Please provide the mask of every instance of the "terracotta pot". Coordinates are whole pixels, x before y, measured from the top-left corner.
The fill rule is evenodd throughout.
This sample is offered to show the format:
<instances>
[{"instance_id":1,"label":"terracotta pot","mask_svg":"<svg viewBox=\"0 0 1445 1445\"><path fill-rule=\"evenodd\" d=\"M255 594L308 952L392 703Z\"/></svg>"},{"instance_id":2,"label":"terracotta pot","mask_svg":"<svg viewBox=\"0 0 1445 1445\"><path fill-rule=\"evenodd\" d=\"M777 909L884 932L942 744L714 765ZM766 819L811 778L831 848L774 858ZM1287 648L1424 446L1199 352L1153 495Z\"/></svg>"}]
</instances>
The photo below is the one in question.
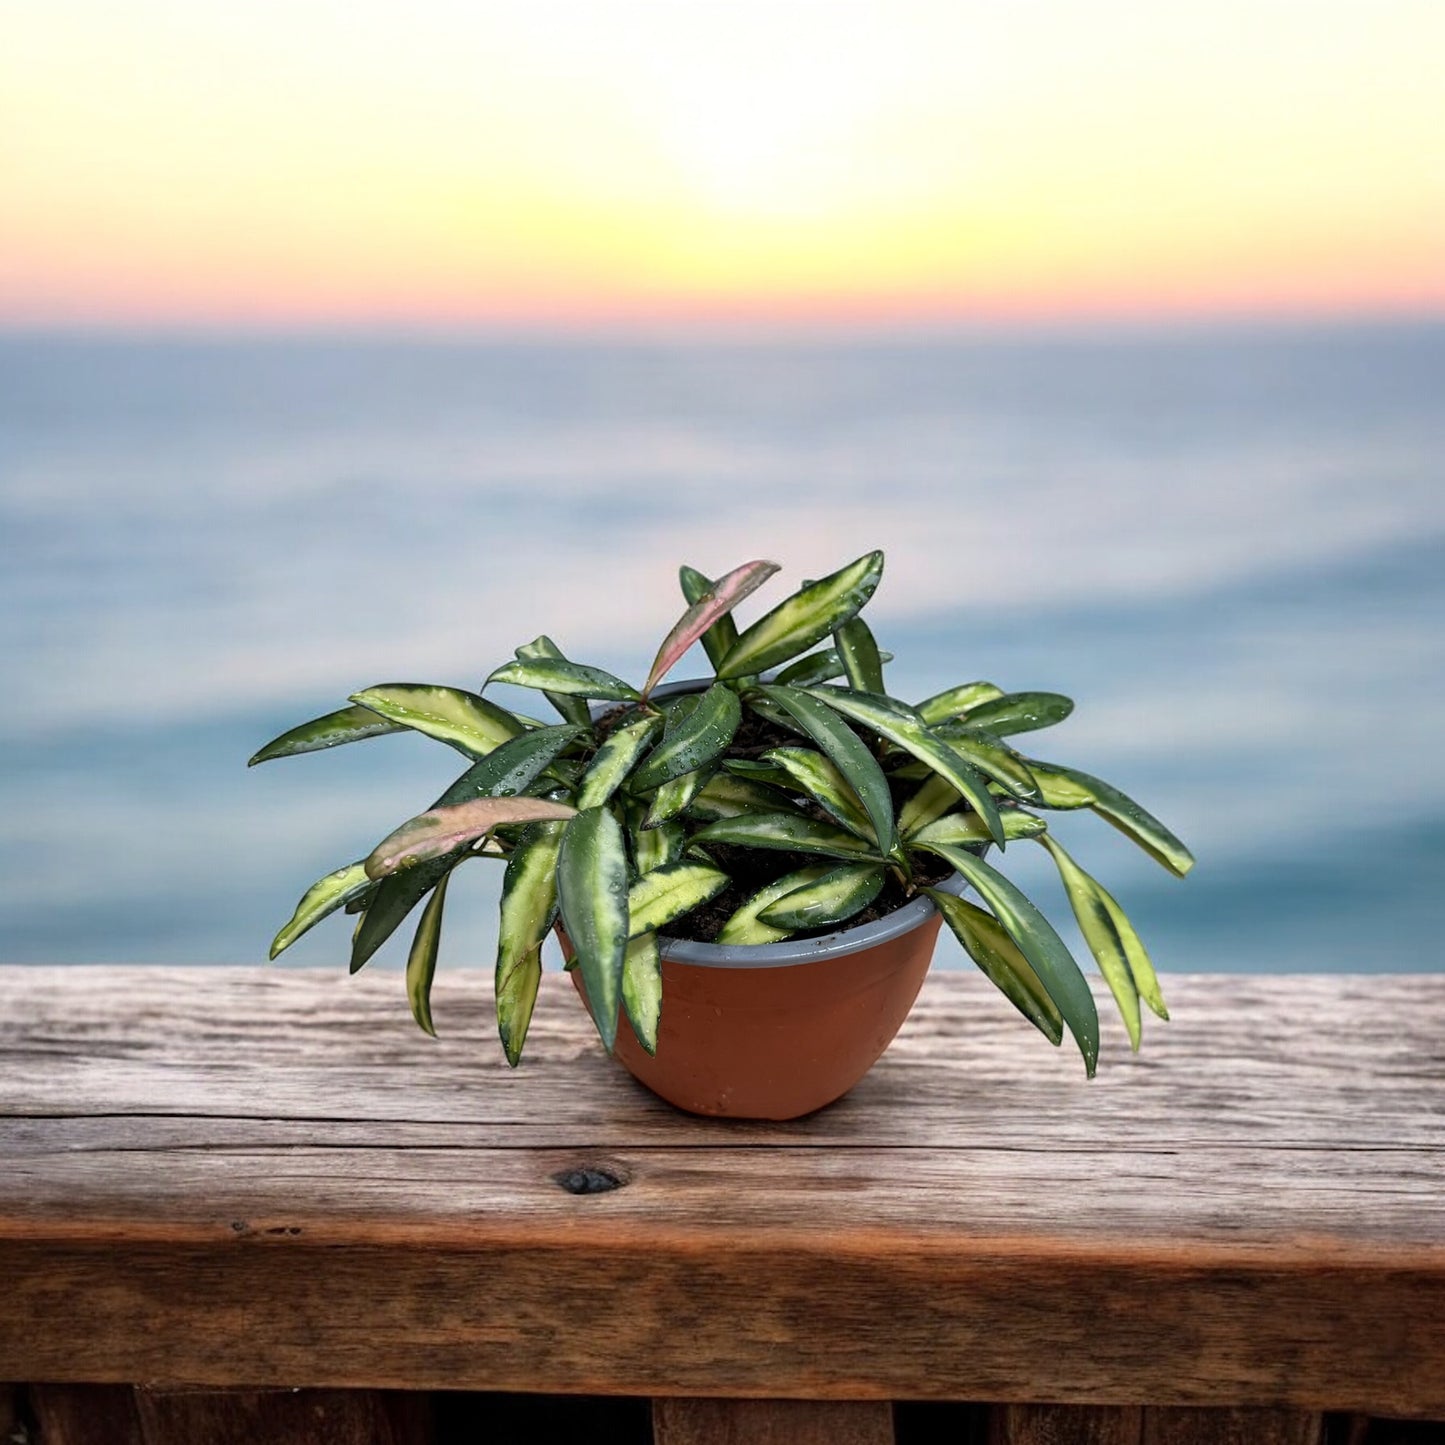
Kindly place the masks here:
<instances>
[{"instance_id":1,"label":"terracotta pot","mask_svg":"<svg viewBox=\"0 0 1445 1445\"><path fill-rule=\"evenodd\" d=\"M918 898L878 921L815 938L765 945L731 947L661 938L663 991L657 1053L651 1057L637 1042L623 1013L614 1055L641 1083L682 1110L704 1115L784 1121L812 1112L840 1097L862 1078L888 1046L911 1009L930 964L941 920L929 899ZM939 887L962 892L963 881L954 877ZM572 970L573 982L586 1001L580 971ZM559 929L565 953L571 958L570 943Z\"/></svg>"}]
</instances>

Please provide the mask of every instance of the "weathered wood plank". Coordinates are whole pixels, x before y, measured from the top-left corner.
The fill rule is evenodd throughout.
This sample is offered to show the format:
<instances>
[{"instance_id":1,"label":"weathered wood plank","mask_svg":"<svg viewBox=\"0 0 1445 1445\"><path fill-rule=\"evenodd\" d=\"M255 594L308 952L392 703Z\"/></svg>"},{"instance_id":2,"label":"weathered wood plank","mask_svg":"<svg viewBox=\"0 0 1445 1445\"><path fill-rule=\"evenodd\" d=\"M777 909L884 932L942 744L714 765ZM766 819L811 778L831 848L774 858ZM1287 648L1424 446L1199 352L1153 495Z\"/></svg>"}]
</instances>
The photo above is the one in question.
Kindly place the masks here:
<instances>
[{"instance_id":1,"label":"weathered wood plank","mask_svg":"<svg viewBox=\"0 0 1445 1445\"><path fill-rule=\"evenodd\" d=\"M1278 1409L1201 1408L1174 1408L1150 1407L1144 1411L1141 1445L1322 1445L1324 1434L1324 1416L1315 1412Z\"/></svg>"},{"instance_id":2,"label":"weathered wood plank","mask_svg":"<svg viewBox=\"0 0 1445 1445\"><path fill-rule=\"evenodd\" d=\"M387 1397L376 1391L298 1390L253 1392L239 1391L182 1391L141 1388L134 1392L144 1445L318 1445L427 1445L429 1435L426 1399L419 1395Z\"/></svg>"},{"instance_id":3,"label":"weathered wood plank","mask_svg":"<svg viewBox=\"0 0 1445 1445\"><path fill-rule=\"evenodd\" d=\"M127 1385L35 1384L27 1392L29 1407L38 1431L37 1445L146 1445L142 1430L133 1390Z\"/></svg>"},{"instance_id":4,"label":"weathered wood plank","mask_svg":"<svg viewBox=\"0 0 1445 1445\"><path fill-rule=\"evenodd\" d=\"M678 1398L655 1400L653 1407L654 1445L893 1445L894 1437L891 1408L886 1402L708 1399Z\"/></svg>"},{"instance_id":5,"label":"weathered wood plank","mask_svg":"<svg viewBox=\"0 0 1445 1445\"><path fill-rule=\"evenodd\" d=\"M997 1405L990 1413L988 1445L1142 1445L1143 1409L1137 1406L1085 1406L1050 1404Z\"/></svg>"},{"instance_id":6,"label":"weathered wood plank","mask_svg":"<svg viewBox=\"0 0 1445 1445\"><path fill-rule=\"evenodd\" d=\"M14 1307L0 1313L0 1377L263 1387L286 1384L653 1394L1292 1406L1445 1415L1444 979L1172 980L1176 1024L1091 1086L995 1007L986 985L966 974L932 980L896 1048L845 1103L794 1125L736 1125L679 1117L636 1087L601 1055L565 982L549 979L528 1063L515 1075L493 1061L486 982L455 977L437 1011L458 1037L438 1047L413 1030L393 976L340 981L275 970L0 970L0 1269ZM580 1166L612 1170L620 1188L579 1198L558 1187L555 1177ZM76 1296L86 1298L84 1356L76 1354Z\"/></svg>"}]
</instances>

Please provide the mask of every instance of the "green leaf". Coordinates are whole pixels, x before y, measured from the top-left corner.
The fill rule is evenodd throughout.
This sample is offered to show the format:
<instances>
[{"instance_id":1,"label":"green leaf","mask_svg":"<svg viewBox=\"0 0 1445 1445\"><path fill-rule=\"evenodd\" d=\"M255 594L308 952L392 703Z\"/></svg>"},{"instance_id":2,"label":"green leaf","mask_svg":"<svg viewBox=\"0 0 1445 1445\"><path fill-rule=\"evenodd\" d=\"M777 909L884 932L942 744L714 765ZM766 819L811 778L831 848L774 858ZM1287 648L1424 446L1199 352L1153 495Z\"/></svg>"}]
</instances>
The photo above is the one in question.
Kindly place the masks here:
<instances>
[{"instance_id":1,"label":"green leaf","mask_svg":"<svg viewBox=\"0 0 1445 1445\"><path fill-rule=\"evenodd\" d=\"M747 814L801 811L790 797L753 778L720 772L711 776L688 805L688 812L694 817L713 821Z\"/></svg>"},{"instance_id":2,"label":"green leaf","mask_svg":"<svg viewBox=\"0 0 1445 1445\"><path fill-rule=\"evenodd\" d=\"M885 869L881 864L843 864L831 869L818 878L803 884L759 910L758 918L764 924L789 930L808 930L840 923L860 912L873 902L881 891L885 880Z\"/></svg>"},{"instance_id":3,"label":"green leaf","mask_svg":"<svg viewBox=\"0 0 1445 1445\"><path fill-rule=\"evenodd\" d=\"M881 694L885 692L881 655L871 630L861 617L856 616L835 631L834 639L850 688L860 691Z\"/></svg>"},{"instance_id":4,"label":"green leaf","mask_svg":"<svg viewBox=\"0 0 1445 1445\"><path fill-rule=\"evenodd\" d=\"M735 621L729 613L722 616L710 626L701 639L706 653L711 663L715 668L737 639L738 633ZM696 569L684 564L679 570L680 587L688 604L697 604L714 588L714 581Z\"/></svg>"},{"instance_id":5,"label":"green leaf","mask_svg":"<svg viewBox=\"0 0 1445 1445\"><path fill-rule=\"evenodd\" d=\"M1108 891L1095 880L1098 897L1109 914L1124 949L1132 977L1142 1000L1160 1019L1168 1021L1169 1015L1152 962L1127 915Z\"/></svg>"},{"instance_id":6,"label":"green leaf","mask_svg":"<svg viewBox=\"0 0 1445 1445\"><path fill-rule=\"evenodd\" d=\"M764 760L775 764L790 779L790 785L809 796L838 822L871 843L876 843L876 831L857 794L834 763L822 754L810 749L780 746L763 754Z\"/></svg>"},{"instance_id":7,"label":"green leaf","mask_svg":"<svg viewBox=\"0 0 1445 1445\"><path fill-rule=\"evenodd\" d=\"M625 682L604 670L560 659L542 658L519 659L496 668L486 680L487 684L503 682L559 694L599 700L640 701L640 693Z\"/></svg>"},{"instance_id":8,"label":"green leaf","mask_svg":"<svg viewBox=\"0 0 1445 1445\"><path fill-rule=\"evenodd\" d=\"M377 878L435 859L467 845L503 824L571 818L577 811L565 804L531 796L484 797L453 806L432 809L405 822L377 846L364 864L370 877Z\"/></svg>"},{"instance_id":9,"label":"green leaf","mask_svg":"<svg viewBox=\"0 0 1445 1445\"><path fill-rule=\"evenodd\" d=\"M637 1040L647 1053L655 1055L662 1002L662 969L659 945L655 934L647 933L630 940L625 951L622 982L622 996L629 1023Z\"/></svg>"},{"instance_id":10,"label":"green leaf","mask_svg":"<svg viewBox=\"0 0 1445 1445\"><path fill-rule=\"evenodd\" d=\"M1164 867L1179 877L1183 877L1193 868L1195 860L1189 849L1162 823L1131 798L1113 786L1088 774L1053 763L1039 763L1030 758L1029 766L1040 786L1045 807L1054 808L1088 807L1137 844Z\"/></svg>"},{"instance_id":11,"label":"green leaf","mask_svg":"<svg viewBox=\"0 0 1445 1445\"><path fill-rule=\"evenodd\" d=\"M482 797L499 797L519 794L532 786L567 747L586 730L578 726L558 725L530 731L504 744L475 764L450 785L432 805L433 809L452 806Z\"/></svg>"},{"instance_id":12,"label":"green leaf","mask_svg":"<svg viewBox=\"0 0 1445 1445\"><path fill-rule=\"evenodd\" d=\"M499 1034L510 1066L518 1066L542 976L541 949L555 913L557 860L565 823L555 822L535 825L509 859L503 881L495 974L496 1009Z\"/></svg>"},{"instance_id":13,"label":"green leaf","mask_svg":"<svg viewBox=\"0 0 1445 1445\"><path fill-rule=\"evenodd\" d=\"M906 802L898 817L899 836L906 842L923 828L949 812L961 799L961 794L945 779L933 773L921 763L912 763L907 771L920 770L925 780ZM902 770L894 770L893 777L900 778Z\"/></svg>"},{"instance_id":14,"label":"green leaf","mask_svg":"<svg viewBox=\"0 0 1445 1445\"><path fill-rule=\"evenodd\" d=\"M995 734L966 723L953 722L941 725L934 731L983 774L998 783L1014 797L1027 802L1042 802L1039 786L1022 757Z\"/></svg>"},{"instance_id":15,"label":"green leaf","mask_svg":"<svg viewBox=\"0 0 1445 1445\"><path fill-rule=\"evenodd\" d=\"M624 960L629 931L627 855L621 826L606 808L592 808L579 813L569 822L563 835L557 866L558 895L564 927L576 955L596 1027L609 1053L614 1047L619 1015Z\"/></svg>"},{"instance_id":16,"label":"green leaf","mask_svg":"<svg viewBox=\"0 0 1445 1445\"><path fill-rule=\"evenodd\" d=\"M643 825L644 830L654 829L674 818L690 806L714 775L713 768L709 766L686 773L665 783L654 792Z\"/></svg>"},{"instance_id":17,"label":"green leaf","mask_svg":"<svg viewBox=\"0 0 1445 1445\"><path fill-rule=\"evenodd\" d=\"M480 759L525 731L519 720L505 710L478 695L451 687L395 683L369 688L352 696L350 700L396 723L453 746L469 756Z\"/></svg>"},{"instance_id":18,"label":"green leaf","mask_svg":"<svg viewBox=\"0 0 1445 1445\"><path fill-rule=\"evenodd\" d=\"M944 777L987 821L992 839L1002 848L1006 840L998 809L981 775L944 741L929 731L912 709L894 699L829 687L808 690L808 694L900 747Z\"/></svg>"},{"instance_id":19,"label":"green leaf","mask_svg":"<svg viewBox=\"0 0 1445 1445\"><path fill-rule=\"evenodd\" d=\"M819 864L796 870L767 885L752 896L730 917L718 934L716 942L723 945L762 944L782 941L790 935L791 930L767 925L760 920L761 912L778 899L831 872L831 865Z\"/></svg>"},{"instance_id":20,"label":"green leaf","mask_svg":"<svg viewBox=\"0 0 1445 1445\"><path fill-rule=\"evenodd\" d=\"M633 792L649 791L675 778L713 763L732 741L741 720L741 703L733 690L719 683L708 689L691 712L675 724L669 724L666 735L632 776L630 786Z\"/></svg>"},{"instance_id":21,"label":"green leaf","mask_svg":"<svg viewBox=\"0 0 1445 1445\"><path fill-rule=\"evenodd\" d=\"M730 614L733 608L758 588L780 569L777 563L756 559L737 567L695 597L688 598L690 605L660 646L643 689L644 697L649 695L674 664L721 618Z\"/></svg>"},{"instance_id":22,"label":"green leaf","mask_svg":"<svg viewBox=\"0 0 1445 1445\"><path fill-rule=\"evenodd\" d=\"M784 685L805 686L833 680L845 675L846 669L838 650L834 647L806 655L780 671L774 680L778 684Z\"/></svg>"},{"instance_id":23,"label":"green leaf","mask_svg":"<svg viewBox=\"0 0 1445 1445\"><path fill-rule=\"evenodd\" d=\"M356 862L326 875L311 886L298 903L291 918L277 934L271 946L269 958L274 959L318 922L337 910L365 896L375 886L366 874L364 862Z\"/></svg>"},{"instance_id":24,"label":"green leaf","mask_svg":"<svg viewBox=\"0 0 1445 1445\"><path fill-rule=\"evenodd\" d=\"M949 813L928 824L907 840L908 846L923 846L936 842L960 846L972 846L990 842L990 835L986 825L978 814L971 812ZM1009 841L1036 837L1045 832L1046 826L1043 820L1023 810L1008 808L1000 811L1006 837Z\"/></svg>"},{"instance_id":25,"label":"green leaf","mask_svg":"<svg viewBox=\"0 0 1445 1445\"><path fill-rule=\"evenodd\" d=\"M368 738L407 730L403 725L382 717L369 708L352 705L299 725L273 739L254 754L248 761L247 767L269 760L321 750Z\"/></svg>"},{"instance_id":26,"label":"green leaf","mask_svg":"<svg viewBox=\"0 0 1445 1445\"><path fill-rule=\"evenodd\" d=\"M425 862L382 879L365 911L360 916L352 941L350 972L354 975L374 955L411 911L466 855L463 850Z\"/></svg>"},{"instance_id":27,"label":"green leaf","mask_svg":"<svg viewBox=\"0 0 1445 1445\"><path fill-rule=\"evenodd\" d=\"M450 874L446 874L439 881L422 913L409 954L405 974L406 989L413 1017L419 1026L432 1037L436 1036L430 1005L430 994L436 967L445 897Z\"/></svg>"},{"instance_id":28,"label":"green leaf","mask_svg":"<svg viewBox=\"0 0 1445 1445\"><path fill-rule=\"evenodd\" d=\"M926 846L950 863L976 890L1026 958L1061 1013L1080 1050L1091 1078L1095 1072L1099 1043L1097 1011L1087 981L1056 931L1017 887L988 864L965 849L935 842Z\"/></svg>"},{"instance_id":29,"label":"green leaf","mask_svg":"<svg viewBox=\"0 0 1445 1445\"><path fill-rule=\"evenodd\" d=\"M576 804L580 810L606 803L632 770L662 726L662 717L656 714L642 717L636 721L611 733L601 745L582 778Z\"/></svg>"},{"instance_id":30,"label":"green leaf","mask_svg":"<svg viewBox=\"0 0 1445 1445\"><path fill-rule=\"evenodd\" d=\"M1114 998L1127 1030L1132 1050L1138 1051L1141 1035L1139 996L1124 948L1111 916L1099 896L1098 884L1072 858L1055 839L1045 834L1037 840L1048 851L1057 867L1081 932Z\"/></svg>"},{"instance_id":31,"label":"green leaf","mask_svg":"<svg viewBox=\"0 0 1445 1445\"><path fill-rule=\"evenodd\" d=\"M749 710L785 731L803 737L808 736L786 710L754 691L747 694L745 703Z\"/></svg>"},{"instance_id":32,"label":"green leaf","mask_svg":"<svg viewBox=\"0 0 1445 1445\"><path fill-rule=\"evenodd\" d=\"M677 819L668 819L650 828L644 826L647 809L639 804L629 802L626 811L629 835L631 840L634 860L639 874L645 874L656 868L678 860L682 855L687 841L685 827Z\"/></svg>"},{"instance_id":33,"label":"green leaf","mask_svg":"<svg viewBox=\"0 0 1445 1445\"><path fill-rule=\"evenodd\" d=\"M931 697L918 704L917 712L927 726L933 726L953 718L959 717L970 709L992 699L1004 696L1003 691L990 682L978 681L953 687Z\"/></svg>"},{"instance_id":34,"label":"green leaf","mask_svg":"<svg viewBox=\"0 0 1445 1445\"><path fill-rule=\"evenodd\" d=\"M1001 695L967 708L966 720L969 725L983 727L998 735L1006 736L1050 727L1065 720L1074 710L1074 701L1060 694L1048 692L1023 692Z\"/></svg>"},{"instance_id":35,"label":"green leaf","mask_svg":"<svg viewBox=\"0 0 1445 1445\"><path fill-rule=\"evenodd\" d=\"M788 713L834 764L860 801L870 820L880 851L886 854L896 846L897 836L891 794L887 780L873 755L853 731L820 702L820 694L784 686L771 685L760 688L764 697Z\"/></svg>"},{"instance_id":36,"label":"green leaf","mask_svg":"<svg viewBox=\"0 0 1445 1445\"><path fill-rule=\"evenodd\" d=\"M932 900L965 950L985 975L1023 1015L1057 1047L1064 1036L1062 1016L1032 967L994 916L973 904L942 891L924 887L923 893Z\"/></svg>"},{"instance_id":37,"label":"green leaf","mask_svg":"<svg viewBox=\"0 0 1445 1445\"><path fill-rule=\"evenodd\" d=\"M693 841L705 844L709 842L763 848L816 853L847 860L866 858L883 861L869 844L855 835L800 815L780 813L744 815L711 823L693 835Z\"/></svg>"},{"instance_id":38,"label":"green leaf","mask_svg":"<svg viewBox=\"0 0 1445 1445\"><path fill-rule=\"evenodd\" d=\"M725 888L730 880L726 873L701 862L679 861L650 870L632 884L628 897L630 936L635 937L643 933L663 930L671 922L714 897Z\"/></svg>"},{"instance_id":39,"label":"green leaf","mask_svg":"<svg viewBox=\"0 0 1445 1445\"><path fill-rule=\"evenodd\" d=\"M882 551L875 551L794 594L745 630L716 669L719 678L734 678L759 673L799 654L838 629L861 610L872 595L882 575L884 559Z\"/></svg>"},{"instance_id":40,"label":"green leaf","mask_svg":"<svg viewBox=\"0 0 1445 1445\"><path fill-rule=\"evenodd\" d=\"M567 723L579 726L590 726L590 715L585 701L581 698L558 692L544 690L544 697ZM567 660L552 638L544 634L516 649L514 655L521 662L540 658L561 661Z\"/></svg>"}]
</instances>

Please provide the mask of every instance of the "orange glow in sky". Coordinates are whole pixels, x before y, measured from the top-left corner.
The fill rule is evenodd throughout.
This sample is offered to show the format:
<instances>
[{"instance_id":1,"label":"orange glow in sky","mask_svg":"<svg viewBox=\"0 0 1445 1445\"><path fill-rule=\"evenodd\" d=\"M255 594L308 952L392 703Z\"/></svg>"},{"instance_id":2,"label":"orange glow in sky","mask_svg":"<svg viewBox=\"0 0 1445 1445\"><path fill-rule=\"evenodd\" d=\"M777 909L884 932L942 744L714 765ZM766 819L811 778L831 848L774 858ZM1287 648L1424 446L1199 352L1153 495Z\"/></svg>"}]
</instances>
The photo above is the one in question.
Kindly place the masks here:
<instances>
[{"instance_id":1,"label":"orange glow in sky","mask_svg":"<svg viewBox=\"0 0 1445 1445\"><path fill-rule=\"evenodd\" d=\"M1236 313L1440 312L1445 309L1445 8L1439 0L1253 0L1145 7L1132 0L877 0L415 0L254 0L50 0L0 6L0 324L380 322L503 325L736 319L947 320Z\"/></svg>"}]
</instances>

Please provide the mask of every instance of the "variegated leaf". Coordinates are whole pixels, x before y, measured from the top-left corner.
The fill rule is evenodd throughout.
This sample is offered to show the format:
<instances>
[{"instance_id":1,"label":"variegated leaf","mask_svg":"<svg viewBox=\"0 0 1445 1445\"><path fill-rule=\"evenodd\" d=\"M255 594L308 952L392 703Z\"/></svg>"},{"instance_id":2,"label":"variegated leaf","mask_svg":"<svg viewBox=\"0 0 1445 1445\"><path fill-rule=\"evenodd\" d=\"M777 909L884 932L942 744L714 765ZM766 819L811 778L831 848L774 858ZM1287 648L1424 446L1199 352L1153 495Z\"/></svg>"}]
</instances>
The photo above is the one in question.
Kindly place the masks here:
<instances>
[{"instance_id":1,"label":"variegated leaf","mask_svg":"<svg viewBox=\"0 0 1445 1445\"><path fill-rule=\"evenodd\" d=\"M496 1011L499 1033L509 1064L514 1068L520 1061L542 974L541 949L556 912L556 866L565 822L534 824L508 861L502 889L495 974Z\"/></svg>"},{"instance_id":2,"label":"variegated leaf","mask_svg":"<svg viewBox=\"0 0 1445 1445\"><path fill-rule=\"evenodd\" d=\"M577 811L568 805L540 798L515 796L482 798L450 807L436 808L407 821L376 846L365 865L369 877L376 878L435 859L483 836L501 824L571 818Z\"/></svg>"},{"instance_id":3,"label":"variegated leaf","mask_svg":"<svg viewBox=\"0 0 1445 1445\"><path fill-rule=\"evenodd\" d=\"M933 730L986 777L999 784L1012 796L1026 802L1042 802L1040 790L1023 758L998 736L969 723L953 722L942 725Z\"/></svg>"},{"instance_id":4,"label":"variegated leaf","mask_svg":"<svg viewBox=\"0 0 1445 1445\"><path fill-rule=\"evenodd\" d=\"M950 719L960 717L970 709L990 700L1004 695L1002 690L990 682L978 681L953 687L930 697L918 705L917 712L925 724L931 727Z\"/></svg>"},{"instance_id":5,"label":"variegated leaf","mask_svg":"<svg viewBox=\"0 0 1445 1445\"><path fill-rule=\"evenodd\" d=\"M736 692L721 684L716 684L703 694L695 708L680 720L670 724L664 737L632 775L630 787L635 793L648 791L676 778L714 763L731 742L741 720L741 705Z\"/></svg>"},{"instance_id":6,"label":"variegated leaf","mask_svg":"<svg viewBox=\"0 0 1445 1445\"><path fill-rule=\"evenodd\" d=\"M762 754L762 760L773 764L789 778L790 786L806 794L838 822L870 843L876 843L876 831L859 797L837 766L822 753L809 749L781 746Z\"/></svg>"},{"instance_id":7,"label":"variegated leaf","mask_svg":"<svg viewBox=\"0 0 1445 1445\"><path fill-rule=\"evenodd\" d=\"M801 811L791 798L755 778L720 772L710 777L688 805L688 813L695 818L713 821L752 813Z\"/></svg>"},{"instance_id":8,"label":"variegated leaf","mask_svg":"<svg viewBox=\"0 0 1445 1445\"><path fill-rule=\"evenodd\" d=\"M771 926L762 922L759 916L763 910L778 899L832 871L830 864L818 864L793 871L761 889L746 901L728 920L718 934L716 942L725 945L764 944L781 941L790 936L791 930Z\"/></svg>"},{"instance_id":9,"label":"variegated leaf","mask_svg":"<svg viewBox=\"0 0 1445 1445\"><path fill-rule=\"evenodd\" d=\"M354 704L301 724L274 738L255 753L248 761L248 767L277 758L313 752L368 738L408 730L403 724L384 718L371 709Z\"/></svg>"},{"instance_id":10,"label":"variegated leaf","mask_svg":"<svg viewBox=\"0 0 1445 1445\"><path fill-rule=\"evenodd\" d=\"M428 1035L436 1036L431 1010L430 997L437 961L445 898L450 873L441 878L422 913L409 954L405 972L405 981L409 1004L415 1021Z\"/></svg>"},{"instance_id":11,"label":"variegated leaf","mask_svg":"<svg viewBox=\"0 0 1445 1445\"><path fill-rule=\"evenodd\" d=\"M788 851L809 852L847 860L867 858L882 862L874 847L856 835L797 814L772 813L744 815L711 823L694 835L694 841L705 844L709 842Z\"/></svg>"},{"instance_id":12,"label":"variegated leaf","mask_svg":"<svg viewBox=\"0 0 1445 1445\"><path fill-rule=\"evenodd\" d=\"M487 684L502 682L559 694L597 700L640 701L640 693L624 681L601 669L559 659L543 658L519 659L495 669L487 679Z\"/></svg>"},{"instance_id":13,"label":"variegated leaf","mask_svg":"<svg viewBox=\"0 0 1445 1445\"><path fill-rule=\"evenodd\" d=\"M850 689L881 694L885 691L882 667L882 657L870 628L861 617L855 616L835 632L834 640Z\"/></svg>"},{"instance_id":14,"label":"variegated leaf","mask_svg":"<svg viewBox=\"0 0 1445 1445\"><path fill-rule=\"evenodd\" d=\"M792 931L817 929L844 922L870 905L881 891L885 880L885 868L878 864L846 864L830 869L820 877L801 885L759 910L758 917L763 924Z\"/></svg>"},{"instance_id":15,"label":"variegated leaf","mask_svg":"<svg viewBox=\"0 0 1445 1445\"><path fill-rule=\"evenodd\" d=\"M563 834L556 874L562 921L577 959L594 1022L609 1053L614 1048L620 1008L622 976L629 931L627 855L621 826L606 808L591 808L572 817Z\"/></svg>"},{"instance_id":16,"label":"variegated leaf","mask_svg":"<svg viewBox=\"0 0 1445 1445\"><path fill-rule=\"evenodd\" d=\"M470 757L481 758L526 731L520 721L504 709L477 694L450 687L416 684L393 683L372 687L352 695L351 701L393 722L453 746Z\"/></svg>"},{"instance_id":17,"label":"variegated leaf","mask_svg":"<svg viewBox=\"0 0 1445 1445\"><path fill-rule=\"evenodd\" d=\"M978 814L971 812L956 812L940 817L918 830L907 842L909 846L925 846L930 843L937 842L961 846L970 846L988 843L991 839L986 825ZM1041 818L1020 809L1006 807L1001 813L1005 834L1009 841L1037 837L1045 832L1047 826Z\"/></svg>"},{"instance_id":18,"label":"variegated leaf","mask_svg":"<svg viewBox=\"0 0 1445 1445\"><path fill-rule=\"evenodd\" d=\"M1025 692L999 695L966 709L966 720L970 725L983 727L1000 736L1007 736L1054 726L1067 718L1074 709L1074 702L1064 695L1048 692Z\"/></svg>"},{"instance_id":19,"label":"variegated leaf","mask_svg":"<svg viewBox=\"0 0 1445 1445\"><path fill-rule=\"evenodd\" d=\"M745 563L726 574L698 597L690 600L691 604L661 644L642 691L644 697L648 697L670 668L717 622L779 570L779 565L770 561L756 560Z\"/></svg>"},{"instance_id":20,"label":"variegated leaf","mask_svg":"<svg viewBox=\"0 0 1445 1445\"><path fill-rule=\"evenodd\" d=\"M552 707L570 724L584 727L590 726L591 720L587 704L583 698L543 689L543 694ZM515 649L515 657L520 661L528 661L540 658L558 661L568 661L552 638L544 634Z\"/></svg>"},{"instance_id":21,"label":"variegated leaf","mask_svg":"<svg viewBox=\"0 0 1445 1445\"><path fill-rule=\"evenodd\" d=\"M366 873L364 862L356 862L326 875L311 886L298 903L291 918L277 934L271 946L269 958L274 959L317 923L337 910L363 898L376 887Z\"/></svg>"},{"instance_id":22,"label":"variegated leaf","mask_svg":"<svg viewBox=\"0 0 1445 1445\"><path fill-rule=\"evenodd\" d=\"M612 732L602 743L581 779L577 799L578 809L584 809L606 803L632 771L662 726L662 718L656 714L645 716Z\"/></svg>"},{"instance_id":23,"label":"variegated leaf","mask_svg":"<svg viewBox=\"0 0 1445 1445\"><path fill-rule=\"evenodd\" d=\"M729 877L724 871L699 862L679 861L650 870L633 883L629 891L629 933L634 938L640 934L665 930L668 924L714 897L728 885Z\"/></svg>"},{"instance_id":24,"label":"variegated leaf","mask_svg":"<svg viewBox=\"0 0 1445 1445\"><path fill-rule=\"evenodd\" d=\"M639 1043L647 1053L655 1055L657 1050L657 1036L663 999L662 963L656 934L646 933L629 940L624 957L622 985L623 1002L630 1026Z\"/></svg>"}]
</instances>

